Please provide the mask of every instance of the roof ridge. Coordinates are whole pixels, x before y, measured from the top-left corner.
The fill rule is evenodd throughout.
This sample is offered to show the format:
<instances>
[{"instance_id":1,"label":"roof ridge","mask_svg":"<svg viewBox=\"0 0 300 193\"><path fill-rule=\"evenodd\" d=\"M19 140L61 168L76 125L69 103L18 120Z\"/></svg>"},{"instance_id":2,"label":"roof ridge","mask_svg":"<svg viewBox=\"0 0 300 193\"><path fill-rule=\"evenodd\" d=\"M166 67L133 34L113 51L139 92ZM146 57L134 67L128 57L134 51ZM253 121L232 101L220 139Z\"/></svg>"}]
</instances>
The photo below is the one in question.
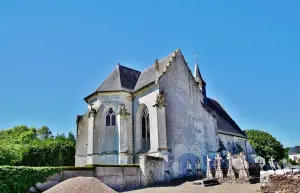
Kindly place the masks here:
<instances>
[{"instance_id":1,"label":"roof ridge","mask_svg":"<svg viewBox=\"0 0 300 193\"><path fill-rule=\"evenodd\" d=\"M177 50L179 49L176 49L176 51L174 51L162 58L157 61L159 62L174 54L177 54ZM150 67L145 68L142 72L143 72L152 67L155 65L155 61L154 63L149 66Z\"/></svg>"},{"instance_id":2,"label":"roof ridge","mask_svg":"<svg viewBox=\"0 0 300 193\"><path fill-rule=\"evenodd\" d=\"M122 65L121 65L119 62L117 66L124 68L126 68L130 70L137 71L135 72L140 72L140 71L126 66Z\"/></svg>"}]
</instances>

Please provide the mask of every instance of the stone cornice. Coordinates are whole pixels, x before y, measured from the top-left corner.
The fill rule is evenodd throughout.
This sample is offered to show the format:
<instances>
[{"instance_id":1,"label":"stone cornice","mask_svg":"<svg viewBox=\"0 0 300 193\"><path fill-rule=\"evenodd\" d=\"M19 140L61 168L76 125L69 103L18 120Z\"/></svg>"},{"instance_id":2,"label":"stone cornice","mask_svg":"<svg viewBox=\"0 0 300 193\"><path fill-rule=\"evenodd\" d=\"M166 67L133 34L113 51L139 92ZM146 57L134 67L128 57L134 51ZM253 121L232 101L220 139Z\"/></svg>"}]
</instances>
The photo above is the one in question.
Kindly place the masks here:
<instances>
[{"instance_id":1,"label":"stone cornice","mask_svg":"<svg viewBox=\"0 0 300 193\"><path fill-rule=\"evenodd\" d=\"M128 92L120 90L121 91L97 91L84 98L84 99L87 103L89 99L94 96L110 95L119 95L132 96L132 93L130 92Z\"/></svg>"},{"instance_id":2,"label":"stone cornice","mask_svg":"<svg viewBox=\"0 0 300 193\"><path fill-rule=\"evenodd\" d=\"M138 90L133 93L133 97L135 97L148 90L154 87L155 86L156 86L155 82L153 82L149 84Z\"/></svg>"}]
</instances>

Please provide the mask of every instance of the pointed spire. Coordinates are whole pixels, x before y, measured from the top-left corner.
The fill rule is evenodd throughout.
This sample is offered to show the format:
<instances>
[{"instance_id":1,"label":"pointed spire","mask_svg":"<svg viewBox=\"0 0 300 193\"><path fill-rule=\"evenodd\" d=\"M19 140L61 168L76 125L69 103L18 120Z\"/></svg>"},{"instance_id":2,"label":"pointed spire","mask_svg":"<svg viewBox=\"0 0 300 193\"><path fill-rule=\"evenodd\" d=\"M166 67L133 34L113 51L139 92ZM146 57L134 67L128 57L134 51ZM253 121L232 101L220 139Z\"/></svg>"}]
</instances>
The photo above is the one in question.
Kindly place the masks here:
<instances>
[{"instance_id":1,"label":"pointed spire","mask_svg":"<svg viewBox=\"0 0 300 193\"><path fill-rule=\"evenodd\" d=\"M202 78L200 72L197 62L196 60L195 62L194 77L196 81L197 82L201 82Z\"/></svg>"},{"instance_id":2,"label":"pointed spire","mask_svg":"<svg viewBox=\"0 0 300 193\"><path fill-rule=\"evenodd\" d=\"M194 54L195 52L195 66L194 73L194 77L196 81L197 82L203 84L204 83L205 84L204 80L202 78L199 68L197 61L197 54L195 50Z\"/></svg>"},{"instance_id":3,"label":"pointed spire","mask_svg":"<svg viewBox=\"0 0 300 193\"><path fill-rule=\"evenodd\" d=\"M195 52L195 63L194 76L195 80L198 84L199 87L202 92L204 97L203 98L203 104L205 105L207 104L206 89L206 84L201 75L197 61L196 54L196 50Z\"/></svg>"}]
</instances>

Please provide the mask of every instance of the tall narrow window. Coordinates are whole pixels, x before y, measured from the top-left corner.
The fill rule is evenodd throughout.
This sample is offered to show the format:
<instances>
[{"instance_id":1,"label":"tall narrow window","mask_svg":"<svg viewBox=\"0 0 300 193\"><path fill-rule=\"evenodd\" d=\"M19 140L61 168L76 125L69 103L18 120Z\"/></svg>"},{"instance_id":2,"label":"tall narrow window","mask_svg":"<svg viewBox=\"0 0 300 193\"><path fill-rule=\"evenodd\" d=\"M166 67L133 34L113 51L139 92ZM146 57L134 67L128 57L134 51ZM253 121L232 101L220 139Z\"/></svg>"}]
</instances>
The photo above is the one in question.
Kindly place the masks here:
<instances>
[{"instance_id":1,"label":"tall narrow window","mask_svg":"<svg viewBox=\"0 0 300 193\"><path fill-rule=\"evenodd\" d=\"M142 139L145 139L146 137L146 128L145 130L146 126L146 120L143 115L142 120Z\"/></svg>"},{"instance_id":2,"label":"tall narrow window","mask_svg":"<svg viewBox=\"0 0 300 193\"><path fill-rule=\"evenodd\" d=\"M196 169L199 170L201 166L200 163L200 161L197 157L196 164Z\"/></svg>"},{"instance_id":3,"label":"tall narrow window","mask_svg":"<svg viewBox=\"0 0 300 193\"><path fill-rule=\"evenodd\" d=\"M187 167L186 165L187 169L187 170L191 170L192 169L191 162L190 160L187 160Z\"/></svg>"},{"instance_id":4,"label":"tall narrow window","mask_svg":"<svg viewBox=\"0 0 300 193\"><path fill-rule=\"evenodd\" d=\"M149 114L148 109L146 106L145 108L142 115L142 129L141 127L142 131L142 148L145 149L149 149L150 147L150 127Z\"/></svg>"},{"instance_id":5,"label":"tall narrow window","mask_svg":"<svg viewBox=\"0 0 300 193\"><path fill-rule=\"evenodd\" d=\"M147 138L150 138L150 128L149 115L149 114L147 110L148 115L147 116L147 120L146 118L147 122L146 120L147 124Z\"/></svg>"},{"instance_id":6,"label":"tall narrow window","mask_svg":"<svg viewBox=\"0 0 300 193\"><path fill-rule=\"evenodd\" d=\"M110 115L108 113L106 116L106 126L110 126Z\"/></svg>"},{"instance_id":7,"label":"tall narrow window","mask_svg":"<svg viewBox=\"0 0 300 193\"><path fill-rule=\"evenodd\" d=\"M112 116L112 126L116 126L116 117L114 113Z\"/></svg>"},{"instance_id":8,"label":"tall narrow window","mask_svg":"<svg viewBox=\"0 0 300 193\"><path fill-rule=\"evenodd\" d=\"M115 126L116 124L116 116L113 110L112 109L111 107L108 112L106 114L106 126Z\"/></svg>"}]
</instances>

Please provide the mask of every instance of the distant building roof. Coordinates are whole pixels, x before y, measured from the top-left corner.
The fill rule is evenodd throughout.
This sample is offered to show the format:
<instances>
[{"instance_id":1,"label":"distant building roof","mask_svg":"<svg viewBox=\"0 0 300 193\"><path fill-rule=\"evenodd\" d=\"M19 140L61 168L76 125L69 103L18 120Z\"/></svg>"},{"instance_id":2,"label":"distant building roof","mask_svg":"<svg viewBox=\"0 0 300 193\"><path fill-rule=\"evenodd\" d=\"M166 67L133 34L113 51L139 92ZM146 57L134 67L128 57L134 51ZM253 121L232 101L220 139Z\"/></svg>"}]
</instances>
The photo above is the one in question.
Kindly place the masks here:
<instances>
[{"instance_id":1,"label":"distant building roof","mask_svg":"<svg viewBox=\"0 0 300 193\"><path fill-rule=\"evenodd\" d=\"M222 118L232 126L233 127L224 127L218 128L219 130L220 131L225 133L237 135L243 137L247 137L246 135L235 122L227 113L218 102L212 99L208 98L207 99L207 104L209 108L213 110L216 114Z\"/></svg>"},{"instance_id":2,"label":"distant building roof","mask_svg":"<svg viewBox=\"0 0 300 193\"><path fill-rule=\"evenodd\" d=\"M289 150L288 154L291 155L295 155L300 154L300 146L296 146L294 147L289 149Z\"/></svg>"}]
</instances>

